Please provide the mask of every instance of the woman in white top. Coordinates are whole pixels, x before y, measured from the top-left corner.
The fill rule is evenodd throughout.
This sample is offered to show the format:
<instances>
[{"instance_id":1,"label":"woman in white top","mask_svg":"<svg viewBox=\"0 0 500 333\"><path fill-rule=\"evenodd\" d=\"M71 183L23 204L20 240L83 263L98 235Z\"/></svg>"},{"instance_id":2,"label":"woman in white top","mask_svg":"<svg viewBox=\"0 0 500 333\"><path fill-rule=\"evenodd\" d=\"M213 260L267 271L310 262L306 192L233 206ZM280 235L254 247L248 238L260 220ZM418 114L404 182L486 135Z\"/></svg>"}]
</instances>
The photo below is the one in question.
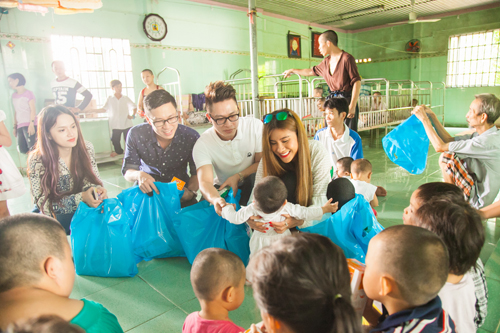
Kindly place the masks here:
<instances>
[{"instance_id":1,"label":"woman in white top","mask_svg":"<svg viewBox=\"0 0 500 333\"><path fill-rule=\"evenodd\" d=\"M283 180L287 188L288 194L288 202L306 207L313 206L321 207L327 202L326 191L331 178L329 173L331 166L327 152L321 143L308 140L304 125L296 113L288 109L283 109L272 112L264 117L264 126L262 144L262 158L257 170L255 184L259 183L262 178L268 176L276 176ZM306 227L311 225L312 221L298 220L285 214L285 221L273 223L274 230L278 233L283 233L287 230L296 227ZM264 223L255 222L258 217L253 216L248 222L251 228L264 233L266 228Z\"/></svg>"}]
</instances>

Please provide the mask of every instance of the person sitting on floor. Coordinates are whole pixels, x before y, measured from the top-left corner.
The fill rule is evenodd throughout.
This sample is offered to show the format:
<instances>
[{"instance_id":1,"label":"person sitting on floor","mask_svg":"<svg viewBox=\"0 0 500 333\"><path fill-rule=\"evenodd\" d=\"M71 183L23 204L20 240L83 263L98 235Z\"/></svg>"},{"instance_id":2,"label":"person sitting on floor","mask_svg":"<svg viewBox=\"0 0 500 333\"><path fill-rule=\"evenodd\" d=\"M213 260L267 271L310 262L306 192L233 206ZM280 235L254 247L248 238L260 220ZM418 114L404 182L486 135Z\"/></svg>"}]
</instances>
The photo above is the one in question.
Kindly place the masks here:
<instances>
[{"instance_id":1,"label":"person sitting on floor","mask_svg":"<svg viewBox=\"0 0 500 333\"><path fill-rule=\"evenodd\" d=\"M228 315L230 311L234 311L240 307L244 300L245 294L245 266L239 257L235 254L229 251L218 248L209 248L202 251L196 256L191 269L190 277L192 286L196 297L200 303L201 311L194 312L187 316L183 326L182 333L240 333L245 329L232 322Z\"/></svg>"},{"instance_id":2,"label":"person sitting on floor","mask_svg":"<svg viewBox=\"0 0 500 333\"><path fill-rule=\"evenodd\" d=\"M388 333L407 332L412 328L418 328L418 332L425 333L448 332L455 333L455 326L447 311L443 310L438 293L447 281L449 269L448 251L443 241L435 234L423 228L406 225L396 225L388 228L381 232L370 241L366 258L366 267L363 282L364 289L367 297L371 300L381 302L386 310L383 316L374 308L370 300L367 304L363 316L370 324L372 328L371 333L382 332Z\"/></svg>"},{"instance_id":3,"label":"person sitting on floor","mask_svg":"<svg viewBox=\"0 0 500 333\"><path fill-rule=\"evenodd\" d=\"M5 330L9 324L14 323L20 320L43 315L57 315L73 324L81 327L88 333L115 332L119 333L123 332L116 317L100 304L86 299L78 300L69 298L72 290L75 278L75 268L73 262L71 250L63 228L56 220L41 214L24 213L13 216L0 220L0 330Z\"/></svg>"},{"instance_id":4,"label":"person sitting on floor","mask_svg":"<svg viewBox=\"0 0 500 333\"><path fill-rule=\"evenodd\" d=\"M445 182L455 184L461 188L472 206L478 209L492 204L500 189L500 132L493 123L500 117L500 101L494 94L478 94L474 99L466 116L467 121L476 131L471 135L452 137L445 129L431 109L423 105L417 107L412 111L422 122L431 143L437 152L443 153L439 162Z\"/></svg>"}]
</instances>

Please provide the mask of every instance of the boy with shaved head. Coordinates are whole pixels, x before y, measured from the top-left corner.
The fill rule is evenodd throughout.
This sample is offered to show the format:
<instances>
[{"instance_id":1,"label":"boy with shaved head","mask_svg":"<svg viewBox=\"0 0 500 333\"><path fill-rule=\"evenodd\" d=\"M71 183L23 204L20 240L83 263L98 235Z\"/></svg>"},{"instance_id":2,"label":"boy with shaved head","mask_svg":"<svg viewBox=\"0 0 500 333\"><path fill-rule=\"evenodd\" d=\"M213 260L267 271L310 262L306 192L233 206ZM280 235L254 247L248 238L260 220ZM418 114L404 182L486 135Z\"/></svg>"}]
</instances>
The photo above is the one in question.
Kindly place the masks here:
<instances>
[{"instance_id":1,"label":"boy with shaved head","mask_svg":"<svg viewBox=\"0 0 500 333\"><path fill-rule=\"evenodd\" d=\"M366 268L363 283L368 298L381 302L388 312L388 316L377 324L373 322L374 312L373 307L369 306L365 312L365 318L377 326L370 332L419 332L423 333L446 332L455 332L455 326L447 312L442 309L441 299L437 296L447 279L449 264L448 251L442 240L435 234L425 229L407 225L398 225L386 229L372 239L369 246L366 258Z\"/></svg>"},{"instance_id":2,"label":"boy with shaved head","mask_svg":"<svg viewBox=\"0 0 500 333\"><path fill-rule=\"evenodd\" d=\"M198 254L193 263L190 274L191 282L194 292L200 303L201 311L192 313L185 319L182 333L236 333L243 332L245 329L236 325L229 319L228 315L229 311L236 310L242 303L244 299L245 267L240 258L235 254L229 251L218 248L210 248L202 251Z\"/></svg>"},{"instance_id":3,"label":"boy with shaved head","mask_svg":"<svg viewBox=\"0 0 500 333\"><path fill-rule=\"evenodd\" d=\"M67 321L84 329L87 333L100 332L123 332L115 316L101 305L92 301L68 299L72 290L75 277L75 270L70 249L64 229L56 220L41 214L20 214L0 220L0 330L5 330L8 325L19 320L44 315L57 315Z\"/></svg>"}]
</instances>

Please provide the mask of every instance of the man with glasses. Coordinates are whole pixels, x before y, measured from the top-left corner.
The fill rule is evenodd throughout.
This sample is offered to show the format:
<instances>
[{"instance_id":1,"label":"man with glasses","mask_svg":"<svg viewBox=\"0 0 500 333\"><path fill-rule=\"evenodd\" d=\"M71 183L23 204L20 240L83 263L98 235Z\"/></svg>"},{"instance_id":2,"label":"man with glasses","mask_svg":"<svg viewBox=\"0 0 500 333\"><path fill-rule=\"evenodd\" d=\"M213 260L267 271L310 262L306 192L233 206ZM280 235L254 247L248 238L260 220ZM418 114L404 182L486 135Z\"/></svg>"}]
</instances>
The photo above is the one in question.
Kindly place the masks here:
<instances>
[{"instance_id":1,"label":"man with glasses","mask_svg":"<svg viewBox=\"0 0 500 333\"><path fill-rule=\"evenodd\" d=\"M234 194L241 188L241 194L240 205L247 205L255 180L255 176L262 152L262 136L263 126L262 121L251 117L239 117L239 110L236 98L236 91L232 86L221 81L217 81L207 86L205 91L207 112L207 118L212 123L213 127L204 132L196 143L192 153L197 169L200 189L205 199L214 205L216 211L220 216L223 206L227 203L219 194L217 188L224 189L227 185L233 189Z\"/></svg>"},{"instance_id":2,"label":"man with glasses","mask_svg":"<svg viewBox=\"0 0 500 333\"><path fill-rule=\"evenodd\" d=\"M126 142L126 149L122 169L122 173L127 181L137 182L142 192L149 193L153 191L159 193L157 188L154 184L155 181L166 182L171 182L176 178L186 183L181 201L181 207L189 206L197 202L196 198L198 187L198 180L192 154L195 143L200 136L198 132L179 123L179 116L175 99L171 94L164 90L156 90L147 95L144 100L144 107L146 123L140 124L130 129ZM189 174L187 173L189 164Z\"/></svg>"}]
</instances>

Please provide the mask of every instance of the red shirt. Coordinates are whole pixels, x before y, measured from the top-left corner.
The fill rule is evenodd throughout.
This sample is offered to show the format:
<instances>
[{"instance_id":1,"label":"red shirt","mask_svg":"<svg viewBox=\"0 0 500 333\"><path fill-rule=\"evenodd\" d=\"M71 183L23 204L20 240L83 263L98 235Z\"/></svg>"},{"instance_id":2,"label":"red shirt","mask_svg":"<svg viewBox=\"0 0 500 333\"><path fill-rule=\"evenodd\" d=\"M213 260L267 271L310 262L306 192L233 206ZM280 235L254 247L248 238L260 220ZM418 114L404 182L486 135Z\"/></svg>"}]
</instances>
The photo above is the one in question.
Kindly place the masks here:
<instances>
[{"instance_id":1,"label":"red shirt","mask_svg":"<svg viewBox=\"0 0 500 333\"><path fill-rule=\"evenodd\" d=\"M315 74L324 78L331 91L341 91L350 92L356 82L361 80L354 57L347 52L343 51L333 74L330 73L330 56L328 56L318 65L312 68Z\"/></svg>"},{"instance_id":2,"label":"red shirt","mask_svg":"<svg viewBox=\"0 0 500 333\"><path fill-rule=\"evenodd\" d=\"M238 333L243 332L246 330L229 321L219 320L210 320L204 319L199 316L199 312L192 312L186 319L184 323L182 333Z\"/></svg>"}]
</instances>

